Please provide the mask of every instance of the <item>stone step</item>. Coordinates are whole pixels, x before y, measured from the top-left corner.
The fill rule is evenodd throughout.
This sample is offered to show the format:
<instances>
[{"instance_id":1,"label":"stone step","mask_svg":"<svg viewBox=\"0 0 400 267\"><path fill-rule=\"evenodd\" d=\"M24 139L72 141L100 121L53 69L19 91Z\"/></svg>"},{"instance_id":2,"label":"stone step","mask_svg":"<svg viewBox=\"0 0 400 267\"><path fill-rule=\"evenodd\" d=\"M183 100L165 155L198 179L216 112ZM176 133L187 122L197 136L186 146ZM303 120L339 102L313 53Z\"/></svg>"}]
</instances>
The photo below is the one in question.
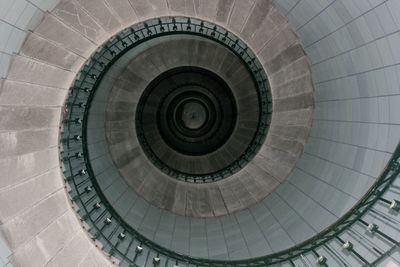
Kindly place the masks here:
<instances>
[{"instance_id":1,"label":"stone step","mask_svg":"<svg viewBox=\"0 0 400 267\"><path fill-rule=\"evenodd\" d=\"M58 131L58 127L51 129L47 129L31 130L15 132L0 132L0 144L1 148L0 154L0 158L5 158L9 157L22 155L33 152L42 150L44 148L58 147L58 138L59 134Z\"/></svg>"},{"instance_id":2,"label":"stone step","mask_svg":"<svg viewBox=\"0 0 400 267\"><path fill-rule=\"evenodd\" d=\"M83 231L78 231L69 242L48 262L46 266L78 266L86 258L93 247L93 244L86 234L84 234ZM100 256L100 251L98 254L100 257L97 259L104 259L100 262L106 266L110 263Z\"/></svg>"},{"instance_id":3,"label":"stone step","mask_svg":"<svg viewBox=\"0 0 400 267\"><path fill-rule=\"evenodd\" d=\"M0 106L12 106L16 108L17 106L44 107L61 107L65 100L65 96L66 92L65 89L38 85L26 82L17 81L9 80L5 80L0 95Z\"/></svg>"},{"instance_id":4,"label":"stone step","mask_svg":"<svg viewBox=\"0 0 400 267\"><path fill-rule=\"evenodd\" d=\"M72 238L78 234L84 236L83 229L80 227L75 214L71 209L53 221L49 223L47 227L26 243L15 249L12 257L12 261L15 265L28 266L43 266L49 262L53 258L66 246L71 242Z\"/></svg>"},{"instance_id":5,"label":"stone step","mask_svg":"<svg viewBox=\"0 0 400 267\"><path fill-rule=\"evenodd\" d=\"M61 28L59 29L64 31L66 27L73 29L72 33L69 29L65 32L71 35L76 35L75 32L80 33L81 37L79 37L75 42L82 38L82 37L86 38L95 44L99 44L106 39L109 35L105 29L94 19L89 15L77 1L66 1L64 0L53 10L52 15L55 16L49 20L52 21L57 21L57 26ZM82 40L83 44L88 42L86 40ZM59 40L56 37L55 40Z\"/></svg>"},{"instance_id":6,"label":"stone step","mask_svg":"<svg viewBox=\"0 0 400 267\"><path fill-rule=\"evenodd\" d=\"M36 59L45 63L59 67L64 69L73 71L77 71L84 62L85 59L73 52L61 47L58 45L46 39L32 33L28 35L28 36L25 42L20 51L20 54L28 57Z\"/></svg>"},{"instance_id":7,"label":"stone step","mask_svg":"<svg viewBox=\"0 0 400 267\"><path fill-rule=\"evenodd\" d=\"M29 209L19 214L10 220L7 221L2 224L2 230L9 243L10 246L13 250L29 241L45 229L55 220L71 209L66 197L66 192L62 191L59 191L44 199Z\"/></svg>"},{"instance_id":8,"label":"stone step","mask_svg":"<svg viewBox=\"0 0 400 267\"><path fill-rule=\"evenodd\" d=\"M60 112L59 108L35 107L30 107L0 106L0 132L8 132L26 130L40 129L52 127L58 127L60 122Z\"/></svg>"},{"instance_id":9,"label":"stone step","mask_svg":"<svg viewBox=\"0 0 400 267\"><path fill-rule=\"evenodd\" d=\"M40 85L66 89L70 87L71 83L75 76L75 73L47 64L29 57L21 56L15 56L13 63L10 68L8 76L8 79L12 80Z\"/></svg>"}]
</instances>

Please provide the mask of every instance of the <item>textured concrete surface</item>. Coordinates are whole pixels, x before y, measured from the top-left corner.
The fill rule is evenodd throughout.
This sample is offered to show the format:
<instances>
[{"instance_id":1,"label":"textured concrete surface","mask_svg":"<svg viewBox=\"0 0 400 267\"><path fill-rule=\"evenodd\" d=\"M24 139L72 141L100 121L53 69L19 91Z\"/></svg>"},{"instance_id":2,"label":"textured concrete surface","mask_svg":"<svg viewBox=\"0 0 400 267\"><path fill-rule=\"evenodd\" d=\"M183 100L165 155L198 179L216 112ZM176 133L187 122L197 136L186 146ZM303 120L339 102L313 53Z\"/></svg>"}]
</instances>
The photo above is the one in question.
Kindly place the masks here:
<instances>
[{"instance_id":1,"label":"textured concrete surface","mask_svg":"<svg viewBox=\"0 0 400 267\"><path fill-rule=\"evenodd\" d=\"M400 4L397 0L380 1L343 1L275 0L274 5L289 19L290 23L298 32L311 64L315 86L316 108L310 140L300 161L293 172L282 185L251 212L269 242L270 248L259 246L264 254L286 248L307 238L331 223L345 212L366 192L386 163L399 139L399 56L397 52L400 42L398 37ZM0 13L1 36L0 41L0 85L14 80L7 76L10 64L14 64L14 53L18 53L29 30L34 30L34 35L53 45L48 54L63 55L64 59L52 58L48 65L33 43L24 54L17 56L16 64L22 64L28 72L34 65L42 74L14 73L17 83L25 85L25 89L19 87L21 94L0 87L1 110L1 133L57 127L61 108L60 101L72 80L67 68L74 73L81 63L73 63L71 58L86 59L110 34L103 27L114 30L107 21L100 22L98 12L76 1L63 1L76 7L76 13L54 9L41 23L42 16L54 8L59 1L22 0L18 1L2 1ZM86 256L79 254L81 266L101 266L110 264L88 239L69 239L63 235L85 235L66 201L66 195L62 190L52 197L54 187L50 187L52 192L45 193L41 201L59 200L69 215L60 221L63 228L57 226L58 221L45 212L48 219L40 234L36 228L30 228L32 239L12 250L11 260L15 266L41 266L50 261L61 266L76 254L71 246L81 247ZM208 1L174 0L140 0L118 1L106 0L104 6L115 15L120 25L128 25L146 17L171 14L198 16L206 12L219 23L240 35L255 7L263 0L221 1L213 5L218 11L207 11ZM12 155L3 154L0 159L0 195L25 182L55 170L54 179L61 181L62 177L58 171L58 147L43 147L35 151L9 151ZM230 258L250 257L249 247L254 243L244 237L246 227L236 228L238 220L230 221L222 218L206 222L208 251L209 258L228 254ZM271 60L287 47L275 46L283 40L294 44L295 35L290 27L268 29L266 21L261 23L263 30L253 35L251 39L260 59ZM308 65L307 61L300 59L291 67L285 68L273 75L275 99L285 98L290 90L294 95L309 93L303 90L311 85L310 73L295 72L296 65ZM277 136L285 136L290 142L308 137L309 126L294 125L277 125L269 131ZM5 219L0 217L2 231L7 230L2 227L15 218L27 218L29 209L40 207L33 193L31 202L22 187L15 191L16 196L26 196L17 215ZM185 219L179 218L173 225L178 233L176 249L190 248L186 238L190 232ZM265 29L277 35L270 34L264 50L257 37L264 34ZM53 89L60 99L45 98L36 90L47 91ZM24 224L16 224L13 234L5 239L18 240L17 230L24 230ZM171 242L161 239L166 228L158 228L155 235L166 247ZM3 117L18 111L15 117L21 124L16 125ZM169 226L168 215L163 215L160 224ZM136 205L134 210L146 210L146 204ZM389 260L398 264L398 251ZM32 105L36 115L26 117ZM32 98L26 95L32 83ZM59 83L55 80L54 73L58 73ZM237 240L231 236L243 236ZM0 211L5 206L0 202ZM70 263L77 264L74 258ZM51 70L51 77L46 73Z\"/></svg>"}]
</instances>

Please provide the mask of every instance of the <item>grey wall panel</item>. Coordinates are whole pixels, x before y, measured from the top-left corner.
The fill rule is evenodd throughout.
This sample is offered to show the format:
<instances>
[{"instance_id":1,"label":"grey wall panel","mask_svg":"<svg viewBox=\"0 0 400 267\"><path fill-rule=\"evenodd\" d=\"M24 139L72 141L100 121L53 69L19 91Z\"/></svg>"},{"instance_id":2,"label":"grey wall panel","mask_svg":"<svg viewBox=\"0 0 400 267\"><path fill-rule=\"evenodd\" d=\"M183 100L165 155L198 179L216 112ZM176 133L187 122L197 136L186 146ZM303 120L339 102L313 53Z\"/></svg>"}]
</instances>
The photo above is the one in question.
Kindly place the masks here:
<instances>
[{"instance_id":1,"label":"grey wall panel","mask_svg":"<svg viewBox=\"0 0 400 267\"><path fill-rule=\"evenodd\" d=\"M398 16L400 9L399 1L344 1L340 0L320 1L307 0L289 1L274 0L278 9L287 16L291 25L296 28L312 65L315 93L316 109L310 138L302 158L288 181L337 217L341 216L367 191L388 161L400 138L398 127L400 117L398 80L400 59L398 55L399 39L399 29ZM310 222L319 216L308 216L305 220ZM313 204L309 203L308 208L312 208ZM290 194L288 200L296 194Z\"/></svg>"}]
</instances>

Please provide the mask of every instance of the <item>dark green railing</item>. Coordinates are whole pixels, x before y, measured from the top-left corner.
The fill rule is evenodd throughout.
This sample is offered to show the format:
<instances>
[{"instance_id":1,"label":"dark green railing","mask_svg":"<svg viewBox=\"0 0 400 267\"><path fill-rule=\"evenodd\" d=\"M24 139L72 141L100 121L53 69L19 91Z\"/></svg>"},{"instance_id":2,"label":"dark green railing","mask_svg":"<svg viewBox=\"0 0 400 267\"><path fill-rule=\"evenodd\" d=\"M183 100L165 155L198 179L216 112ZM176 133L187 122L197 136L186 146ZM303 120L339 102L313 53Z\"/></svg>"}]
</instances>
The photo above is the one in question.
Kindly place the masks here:
<instances>
[{"instance_id":1,"label":"dark green railing","mask_svg":"<svg viewBox=\"0 0 400 267\"><path fill-rule=\"evenodd\" d=\"M388 210L396 212L400 209L400 204L394 200L385 199L385 194L399 175L400 169L400 145L396 148L390 161L382 174L364 197L353 208L334 224L314 237L285 251L252 259L235 261L224 261L195 258L177 253L161 246L145 237L131 227L118 215L102 193L94 175L89 161L86 134L87 119L91 101L94 95L95 89L110 66L128 50L149 39L168 34L187 33L211 38L226 46L236 49L236 53L245 58L251 69L260 74L262 70L255 57L244 43L222 28L202 21L179 17L181 18L163 18L136 25L123 31L114 37L97 51L82 69L76 80L67 100L65 113L63 118L61 138L61 159L63 164L65 179L68 186L71 199L78 208L77 212L83 222L88 225L88 231L93 239L103 244L103 250L112 258L119 260L122 266L143 266L150 263L156 266L168 266L172 264L196 266L267 266L285 262L293 265L304 262L307 256L311 255L317 259L317 263L323 266L329 266L329 262L326 257L318 252L321 247L337 256L337 261L346 266L339 254L344 252L342 248L335 246L334 242L339 242L351 257L356 258L360 265L373 266L389 254L391 250L398 247L399 243L380 230L378 226L364 220L365 215L374 211L374 206L382 204L388 206ZM361 256L356 247L341 238L341 234L350 230L355 223L361 223L375 235L379 236L391 244L390 250L378 253L380 255L373 261L369 261ZM259 82L267 82L261 75ZM262 101L268 101L268 97L264 95Z\"/></svg>"}]
</instances>

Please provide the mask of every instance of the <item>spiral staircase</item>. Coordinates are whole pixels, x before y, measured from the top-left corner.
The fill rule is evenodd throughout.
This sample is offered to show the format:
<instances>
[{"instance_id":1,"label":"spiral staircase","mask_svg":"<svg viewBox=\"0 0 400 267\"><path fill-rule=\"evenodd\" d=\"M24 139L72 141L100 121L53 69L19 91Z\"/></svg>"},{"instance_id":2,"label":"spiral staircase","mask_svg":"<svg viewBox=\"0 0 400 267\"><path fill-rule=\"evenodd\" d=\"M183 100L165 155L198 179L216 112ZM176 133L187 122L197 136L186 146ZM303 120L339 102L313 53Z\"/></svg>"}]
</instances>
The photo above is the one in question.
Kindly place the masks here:
<instances>
[{"instance_id":1,"label":"spiral staircase","mask_svg":"<svg viewBox=\"0 0 400 267\"><path fill-rule=\"evenodd\" d=\"M194 266L400 266L400 145L400 2L395 0L54 0L2 0L0 7L0 266Z\"/></svg>"}]
</instances>

